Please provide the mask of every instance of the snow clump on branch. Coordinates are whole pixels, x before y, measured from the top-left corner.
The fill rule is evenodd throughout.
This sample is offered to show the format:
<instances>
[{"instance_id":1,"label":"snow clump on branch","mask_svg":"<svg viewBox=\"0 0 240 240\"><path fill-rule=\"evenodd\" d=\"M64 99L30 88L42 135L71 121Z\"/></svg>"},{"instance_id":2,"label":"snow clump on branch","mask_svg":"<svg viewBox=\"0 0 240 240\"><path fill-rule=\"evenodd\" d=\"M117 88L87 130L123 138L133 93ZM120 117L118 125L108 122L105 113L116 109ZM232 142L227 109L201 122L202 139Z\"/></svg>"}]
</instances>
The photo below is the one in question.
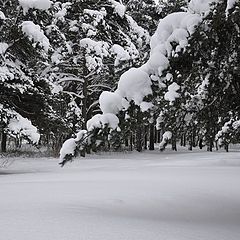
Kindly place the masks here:
<instances>
[{"instance_id":1,"label":"snow clump on branch","mask_svg":"<svg viewBox=\"0 0 240 240\"><path fill-rule=\"evenodd\" d=\"M23 9L24 14L26 14L27 13L29 9L34 8L40 10L48 10L51 6L52 2L49 0L19 0L19 3Z\"/></svg>"},{"instance_id":2,"label":"snow clump on branch","mask_svg":"<svg viewBox=\"0 0 240 240\"><path fill-rule=\"evenodd\" d=\"M26 118L22 117L20 114L16 113L15 112L15 117L11 118L8 124L7 129L11 134L11 135L20 137L21 138L27 138L31 143L36 144L38 143L40 138L40 134L38 132L36 127L32 125L31 121Z\"/></svg>"},{"instance_id":3,"label":"snow clump on branch","mask_svg":"<svg viewBox=\"0 0 240 240\"><path fill-rule=\"evenodd\" d=\"M50 46L49 40L44 34L43 30L41 30L40 26L35 24L31 21L25 21L21 24L23 33L25 33L29 38L30 39L35 41L36 42L40 43L40 44L44 49L47 52Z\"/></svg>"}]
</instances>

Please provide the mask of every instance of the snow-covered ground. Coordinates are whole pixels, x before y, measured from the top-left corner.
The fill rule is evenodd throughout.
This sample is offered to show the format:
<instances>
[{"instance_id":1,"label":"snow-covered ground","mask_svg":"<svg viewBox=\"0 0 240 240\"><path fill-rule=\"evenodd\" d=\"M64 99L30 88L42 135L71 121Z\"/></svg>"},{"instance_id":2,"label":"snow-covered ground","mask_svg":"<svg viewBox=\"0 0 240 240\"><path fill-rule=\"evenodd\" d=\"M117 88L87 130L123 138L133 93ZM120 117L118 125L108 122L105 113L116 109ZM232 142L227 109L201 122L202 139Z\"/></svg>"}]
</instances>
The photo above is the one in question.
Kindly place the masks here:
<instances>
[{"instance_id":1,"label":"snow-covered ground","mask_svg":"<svg viewBox=\"0 0 240 240\"><path fill-rule=\"evenodd\" d=\"M217 152L212 153L200 152L161 153L155 152L137 153L108 154L89 156L84 159L79 159L63 168L57 165L57 159L39 159L16 158L7 169L0 169L0 240L240 240L240 152L234 151L229 153ZM14 159L8 159L10 162Z\"/></svg>"}]
</instances>

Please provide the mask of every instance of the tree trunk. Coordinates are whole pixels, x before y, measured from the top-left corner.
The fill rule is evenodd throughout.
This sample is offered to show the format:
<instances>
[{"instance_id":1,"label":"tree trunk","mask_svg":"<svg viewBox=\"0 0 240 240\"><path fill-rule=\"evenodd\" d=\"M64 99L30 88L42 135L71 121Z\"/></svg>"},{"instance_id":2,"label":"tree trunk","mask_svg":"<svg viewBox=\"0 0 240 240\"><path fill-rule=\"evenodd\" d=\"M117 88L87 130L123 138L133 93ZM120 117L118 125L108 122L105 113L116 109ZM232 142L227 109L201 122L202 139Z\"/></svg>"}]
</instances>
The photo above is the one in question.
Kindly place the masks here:
<instances>
[{"instance_id":1,"label":"tree trunk","mask_svg":"<svg viewBox=\"0 0 240 240\"><path fill-rule=\"evenodd\" d=\"M203 147L203 141L201 137L199 140L199 148L202 149Z\"/></svg>"},{"instance_id":2,"label":"tree trunk","mask_svg":"<svg viewBox=\"0 0 240 240\"><path fill-rule=\"evenodd\" d=\"M125 147L129 147L129 141L128 137L126 138L125 139Z\"/></svg>"},{"instance_id":3,"label":"tree trunk","mask_svg":"<svg viewBox=\"0 0 240 240\"><path fill-rule=\"evenodd\" d=\"M145 126L144 137L144 149L147 150L148 146L147 147L148 139L148 128L149 127Z\"/></svg>"},{"instance_id":4,"label":"tree trunk","mask_svg":"<svg viewBox=\"0 0 240 240\"><path fill-rule=\"evenodd\" d=\"M2 128L1 137L1 152L6 152L7 140L7 135L3 130Z\"/></svg>"},{"instance_id":5,"label":"tree trunk","mask_svg":"<svg viewBox=\"0 0 240 240\"><path fill-rule=\"evenodd\" d=\"M143 140L143 136L142 131L144 130L143 127L141 115L140 109L137 109L137 121L136 132L135 137L136 137L135 141L136 139L135 145L136 143L136 150L139 152L143 151L142 150Z\"/></svg>"},{"instance_id":6,"label":"tree trunk","mask_svg":"<svg viewBox=\"0 0 240 240\"><path fill-rule=\"evenodd\" d=\"M149 133L150 134L149 137L149 150L154 150L154 142L155 138L154 134L155 130L154 124L150 124L150 128Z\"/></svg>"},{"instance_id":7,"label":"tree trunk","mask_svg":"<svg viewBox=\"0 0 240 240\"><path fill-rule=\"evenodd\" d=\"M130 151L133 151L133 136L131 132L130 139Z\"/></svg>"},{"instance_id":8,"label":"tree trunk","mask_svg":"<svg viewBox=\"0 0 240 240\"><path fill-rule=\"evenodd\" d=\"M226 143L224 147L227 153L228 151L229 153L229 145L227 144Z\"/></svg>"},{"instance_id":9,"label":"tree trunk","mask_svg":"<svg viewBox=\"0 0 240 240\"><path fill-rule=\"evenodd\" d=\"M177 151L177 143L175 142L177 142L175 137L173 137L172 140L172 149L173 151Z\"/></svg>"},{"instance_id":10,"label":"tree trunk","mask_svg":"<svg viewBox=\"0 0 240 240\"><path fill-rule=\"evenodd\" d=\"M139 152L143 151L142 150L142 130L141 125L138 125L136 131L136 150Z\"/></svg>"},{"instance_id":11,"label":"tree trunk","mask_svg":"<svg viewBox=\"0 0 240 240\"><path fill-rule=\"evenodd\" d=\"M83 92L81 93L83 93L82 108L82 110L83 124L82 128L85 129L86 129L87 115L87 103L88 93L87 89L88 85L88 79L86 78L84 78L83 88Z\"/></svg>"}]
</instances>

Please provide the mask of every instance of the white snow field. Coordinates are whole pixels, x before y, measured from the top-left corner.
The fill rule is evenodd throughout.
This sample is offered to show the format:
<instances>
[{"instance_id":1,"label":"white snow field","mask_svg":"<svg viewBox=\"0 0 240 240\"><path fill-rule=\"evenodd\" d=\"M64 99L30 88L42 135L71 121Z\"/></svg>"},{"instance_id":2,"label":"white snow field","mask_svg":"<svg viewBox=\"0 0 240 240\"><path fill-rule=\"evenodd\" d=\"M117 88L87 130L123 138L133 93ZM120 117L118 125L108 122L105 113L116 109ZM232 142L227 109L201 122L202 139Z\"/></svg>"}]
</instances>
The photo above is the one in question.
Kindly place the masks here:
<instances>
[{"instance_id":1,"label":"white snow field","mask_svg":"<svg viewBox=\"0 0 240 240\"><path fill-rule=\"evenodd\" d=\"M0 240L240 240L240 151L233 151L228 153L220 152L184 152L176 153L171 152L161 153L155 151L142 153L115 153L89 156L83 159L78 159L62 168L58 167L58 159L37 158L33 159L23 158L7 159L13 163L6 168L0 169Z\"/></svg>"}]
</instances>

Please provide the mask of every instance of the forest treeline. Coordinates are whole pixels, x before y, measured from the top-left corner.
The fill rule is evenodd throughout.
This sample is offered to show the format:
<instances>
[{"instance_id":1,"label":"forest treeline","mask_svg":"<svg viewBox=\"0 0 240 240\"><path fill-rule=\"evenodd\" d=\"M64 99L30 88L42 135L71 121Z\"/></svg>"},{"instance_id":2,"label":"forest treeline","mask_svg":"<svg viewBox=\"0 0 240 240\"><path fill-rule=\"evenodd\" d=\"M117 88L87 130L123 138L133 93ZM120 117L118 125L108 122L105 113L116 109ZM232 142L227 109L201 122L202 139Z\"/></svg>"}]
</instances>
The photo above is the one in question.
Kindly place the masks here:
<instances>
[{"instance_id":1,"label":"forest treeline","mask_svg":"<svg viewBox=\"0 0 240 240\"><path fill-rule=\"evenodd\" d=\"M70 159L77 151L83 154L98 150L119 150L124 149L133 150L154 149L155 143L159 143L161 151L171 142L173 150L177 150L177 142L191 149L198 146L202 149L205 145L210 152L213 148L224 147L227 151L229 143L239 143L240 81L239 58L240 26L239 1L229 6L229 1L213 1L208 11L201 12L195 9L197 0L160 1L157 5L153 0L135 0L123 1L106 0L98 1L50 1L0 0L0 118L1 152L7 151L9 142L14 142L16 148L21 148L21 143L27 141L37 146L48 146L54 154L58 155L62 145L68 139L75 139L76 148L69 145ZM119 80L130 69L142 68L150 61L153 66L150 71L149 65L146 71L151 82L149 94L142 96L141 104L133 97L126 94L122 97L128 103L121 105L116 113L118 121L116 127L111 127L111 121L98 117L97 123L92 121L95 116L101 116L102 109L100 100L102 92L114 93L119 90ZM156 30L155 37L159 41L164 38L164 29L158 29L161 23L173 27L177 18L169 17L175 12L192 14L194 18L187 16L184 21L195 19L197 14L201 18L192 30L178 26L167 43L171 52L162 53L153 60L156 49L152 36ZM162 63L163 55L168 63L162 68L157 61ZM109 98L109 102L114 102L114 98ZM128 75L134 77L138 75Z\"/></svg>"}]
</instances>

